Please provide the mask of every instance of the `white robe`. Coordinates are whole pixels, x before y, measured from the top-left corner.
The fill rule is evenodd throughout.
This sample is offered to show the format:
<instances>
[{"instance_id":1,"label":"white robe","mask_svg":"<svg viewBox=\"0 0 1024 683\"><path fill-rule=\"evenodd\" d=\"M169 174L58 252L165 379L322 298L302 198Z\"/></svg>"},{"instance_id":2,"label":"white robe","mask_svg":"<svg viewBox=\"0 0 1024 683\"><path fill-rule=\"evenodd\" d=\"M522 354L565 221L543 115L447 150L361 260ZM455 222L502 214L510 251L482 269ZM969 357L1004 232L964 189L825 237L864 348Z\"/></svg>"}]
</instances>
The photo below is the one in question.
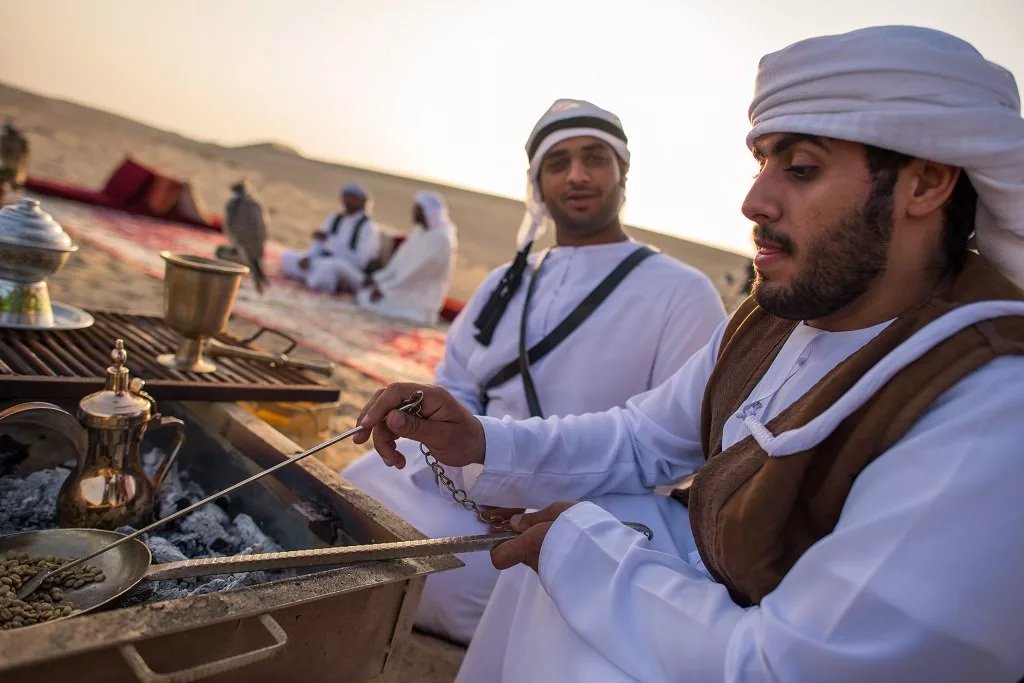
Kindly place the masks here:
<instances>
[{"instance_id":1,"label":"white robe","mask_svg":"<svg viewBox=\"0 0 1024 683\"><path fill-rule=\"evenodd\" d=\"M486 464L469 495L491 504L541 506L556 500L594 497L623 521L649 522L657 533L651 545L595 504L581 503L562 515L550 529L541 552L539 575L521 566L502 574L460 672L459 681L637 680L646 681L1017 681L1024 672L1024 583L1019 579L1024 560L1024 507L1018 501L1024 482L1024 462L1020 457L1019 407L1024 404L1024 357L1004 357L987 364L945 393L905 436L857 477L835 530L808 550L774 591L753 608L737 607L723 587L706 576L693 547L685 508L670 499L645 493L654 485L677 479L701 464L700 399L716 355L721 332L667 383L605 414L514 423L485 418ZM745 404L767 421L781 412L835 365L880 332L883 326L834 334L799 326ZM728 422L722 436L725 448L748 434L740 419ZM585 464L573 454L588 453Z\"/></svg>"},{"instance_id":2,"label":"white robe","mask_svg":"<svg viewBox=\"0 0 1024 683\"><path fill-rule=\"evenodd\" d=\"M723 303L705 275L666 256L656 255L639 264L588 320L550 354L530 367L542 408L550 416L606 410L664 381L707 341L724 316ZM445 387L473 413L521 418L530 416L521 380L517 377L491 390L486 410L479 394L484 383L508 362L517 358L520 322L529 273L499 323L490 347L476 342L474 321L504 271L504 266L489 275L451 326L446 340L444 360L437 369L435 383ZM385 468L373 450L342 471L342 475L430 537L483 533L487 530L474 516L440 492L414 441L404 440L398 445L409 461L404 470ZM556 248L547 258L531 304L527 338L529 347L537 343L571 312L596 285L639 245L631 241L596 246ZM421 628L466 643L472 635L497 576L485 552L460 555L467 567L429 576L416 621Z\"/></svg>"},{"instance_id":3,"label":"white robe","mask_svg":"<svg viewBox=\"0 0 1024 683\"><path fill-rule=\"evenodd\" d=\"M350 248L352 234L365 212L360 211L341 218L336 234L329 234L334 222L336 214L327 217L318 230L328 236L323 240L314 241L306 251L285 251L281 257L281 270L288 277L302 281L312 290L330 293L336 292L341 284L354 291L362 285L367 264L380 255L380 235L376 220L368 217L360 230L354 249ZM298 268L301 258L309 258L309 267L305 269Z\"/></svg>"},{"instance_id":4,"label":"white robe","mask_svg":"<svg viewBox=\"0 0 1024 683\"><path fill-rule=\"evenodd\" d=\"M437 322L451 275L455 256L453 243L445 229L425 229L417 224L397 249L388 265L373 274L373 281L383 296L379 301L372 301L373 287L362 288L357 292L356 299L358 306L385 316L400 318L423 324L433 324Z\"/></svg>"}]
</instances>

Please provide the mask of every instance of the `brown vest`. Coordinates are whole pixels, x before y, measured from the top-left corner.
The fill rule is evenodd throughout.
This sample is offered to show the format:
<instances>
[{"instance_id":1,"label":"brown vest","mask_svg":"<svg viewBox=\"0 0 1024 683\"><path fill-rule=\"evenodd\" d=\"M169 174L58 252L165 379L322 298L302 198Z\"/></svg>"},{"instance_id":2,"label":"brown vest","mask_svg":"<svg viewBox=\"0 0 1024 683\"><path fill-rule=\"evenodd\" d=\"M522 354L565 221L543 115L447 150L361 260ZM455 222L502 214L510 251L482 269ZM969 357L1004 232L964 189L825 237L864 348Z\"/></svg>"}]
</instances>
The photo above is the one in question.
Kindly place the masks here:
<instances>
[{"instance_id":1,"label":"brown vest","mask_svg":"<svg viewBox=\"0 0 1024 683\"><path fill-rule=\"evenodd\" d=\"M728 587L735 601L743 605L755 604L774 589L808 547L833 531L854 481L861 471L902 437L939 396L968 374L1000 355L1024 354L1024 317L1010 317L982 321L950 337L899 372L858 410L845 419L828 438L809 450L782 457L770 458L750 436L724 451L721 446L723 426L740 408L772 363L797 323L772 316L748 299L732 317L723 336L717 363L706 387L702 408L702 438L707 461L694 478L688 504L692 528L702 558L714 577ZM774 435L804 425L837 400L880 359L923 326L960 305L985 300L1024 300L1024 294L980 257L972 254L952 286L899 317L874 339L838 365L804 395L766 425Z\"/></svg>"}]
</instances>

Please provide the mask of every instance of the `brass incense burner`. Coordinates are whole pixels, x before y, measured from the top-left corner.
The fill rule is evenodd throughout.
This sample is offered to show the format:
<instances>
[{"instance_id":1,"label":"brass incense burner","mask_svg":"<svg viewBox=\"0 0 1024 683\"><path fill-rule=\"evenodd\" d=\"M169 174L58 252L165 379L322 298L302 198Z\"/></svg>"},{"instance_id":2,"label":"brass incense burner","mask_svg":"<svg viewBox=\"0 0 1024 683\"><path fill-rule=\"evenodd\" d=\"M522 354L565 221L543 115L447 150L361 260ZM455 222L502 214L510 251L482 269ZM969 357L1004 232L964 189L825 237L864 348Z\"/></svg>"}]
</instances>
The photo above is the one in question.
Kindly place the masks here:
<instances>
[{"instance_id":1,"label":"brass incense burner","mask_svg":"<svg viewBox=\"0 0 1024 683\"><path fill-rule=\"evenodd\" d=\"M0 209L0 326L27 329L69 329L86 326L92 322L91 317L79 315L80 321L68 321L67 307L61 307L62 317L57 320L47 287L46 278L58 272L77 249L70 237L54 219L40 208L40 203L33 199L22 199L19 203Z\"/></svg>"},{"instance_id":2,"label":"brass incense burner","mask_svg":"<svg viewBox=\"0 0 1024 683\"><path fill-rule=\"evenodd\" d=\"M153 512L156 493L167 474L184 440L184 423L178 418L153 414L155 402L143 389L144 382L138 378L132 379L125 364L127 357L122 340L118 339L111 355L112 365L107 368L106 388L85 397L80 401L76 417L56 405L42 402L22 403L0 412L0 429L7 423L24 423L48 427L66 436L73 445L77 460L75 469L64 482L58 497L58 521L62 527L113 529L126 525L141 527L149 522ZM170 426L176 430L173 446L151 478L143 469L141 447L147 431Z\"/></svg>"}]
</instances>

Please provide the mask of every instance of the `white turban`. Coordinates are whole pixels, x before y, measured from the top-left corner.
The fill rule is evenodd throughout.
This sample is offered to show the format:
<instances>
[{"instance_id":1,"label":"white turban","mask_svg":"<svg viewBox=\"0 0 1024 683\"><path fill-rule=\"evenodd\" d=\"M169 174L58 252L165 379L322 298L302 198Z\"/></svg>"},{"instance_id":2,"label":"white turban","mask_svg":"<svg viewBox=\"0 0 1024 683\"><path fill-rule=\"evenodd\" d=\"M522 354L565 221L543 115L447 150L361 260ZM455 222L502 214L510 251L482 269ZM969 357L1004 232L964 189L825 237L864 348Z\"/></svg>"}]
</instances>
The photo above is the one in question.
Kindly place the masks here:
<instances>
[{"instance_id":1,"label":"white turban","mask_svg":"<svg viewBox=\"0 0 1024 683\"><path fill-rule=\"evenodd\" d=\"M421 208L428 228L436 231L447 236L450 244L454 246L457 242L457 230L449 215L447 203L439 193L428 191L418 191L415 195L415 204Z\"/></svg>"},{"instance_id":2,"label":"white turban","mask_svg":"<svg viewBox=\"0 0 1024 683\"><path fill-rule=\"evenodd\" d=\"M598 138L610 145L620 159L628 165L630 158L626 137L620 119L614 114L586 101L570 99L558 99L545 113L536 124L527 141L526 150L529 161L526 200L526 213L517 236L517 246L521 249L545 231L551 218L544 204L539 184L540 165L548 151L555 145L564 140L575 137L589 136Z\"/></svg>"},{"instance_id":3,"label":"white turban","mask_svg":"<svg viewBox=\"0 0 1024 683\"><path fill-rule=\"evenodd\" d=\"M987 60L969 43L939 31L911 26L884 26L805 40L762 58L749 115L753 127L746 139L749 148L759 136L774 133L802 133L862 143L961 168L966 172L979 196L975 227L978 250L1020 287L1024 287L1024 121L1020 114L1020 96L1012 74Z\"/></svg>"},{"instance_id":4,"label":"white turban","mask_svg":"<svg viewBox=\"0 0 1024 683\"><path fill-rule=\"evenodd\" d=\"M340 189L340 195L351 195L365 200L369 200L369 191L362 185L355 182L348 182Z\"/></svg>"}]
</instances>

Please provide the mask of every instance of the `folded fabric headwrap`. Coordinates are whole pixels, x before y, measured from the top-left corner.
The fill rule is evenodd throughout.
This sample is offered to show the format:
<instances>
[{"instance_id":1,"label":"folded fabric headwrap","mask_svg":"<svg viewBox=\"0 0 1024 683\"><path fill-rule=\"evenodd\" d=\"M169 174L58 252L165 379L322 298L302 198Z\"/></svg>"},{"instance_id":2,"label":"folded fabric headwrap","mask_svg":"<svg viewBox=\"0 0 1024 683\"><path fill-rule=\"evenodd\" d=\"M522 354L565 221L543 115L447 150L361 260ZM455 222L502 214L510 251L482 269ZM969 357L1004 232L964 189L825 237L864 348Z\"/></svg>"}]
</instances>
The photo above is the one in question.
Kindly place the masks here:
<instances>
[{"instance_id":1,"label":"folded fabric headwrap","mask_svg":"<svg viewBox=\"0 0 1024 683\"><path fill-rule=\"evenodd\" d=\"M808 39L761 58L749 116L753 127L745 140L749 148L761 136L773 133L802 133L862 143L964 169L978 194L975 237L978 250L1020 287L1024 287L1024 128L1017 85L1011 73L986 59L968 42L935 30L906 26L887 26L862 29L845 34Z\"/></svg>"},{"instance_id":2,"label":"folded fabric headwrap","mask_svg":"<svg viewBox=\"0 0 1024 683\"><path fill-rule=\"evenodd\" d=\"M552 220L543 200L539 182L540 165L548 151L558 143L569 138L587 136L598 138L610 145L620 159L628 165L630 158L626 136L619 118L614 114L587 101L570 99L558 99L547 111L536 124L527 141L526 148L529 164L527 173L526 210L516 238L518 253L474 323L478 330L476 339L485 346L490 344L494 331L512 297L519 288L533 242L547 230Z\"/></svg>"},{"instance_id":3,"label":"folded fabric headwrap","mask_svg":"<svg viewBox=\"0 0 1024 683\"><path fill-rule=\"evenodd\" d=\"M529 163L527 174L526 213L517 236L517 247L521 249L545 232L551 220L543 201L539 183L540 165L548 151L554 146L568 138L588 136L600 139L610 145L620 159L628 165L630 158L626 136L619 118L614 114L587 101L570 99L560 99L555 101L536 124L527 141L526 150Z\"/></svg>"},{"instance_id":4,"label":"folded fabric headwrap","mask_svg":"<svg viewBox=\"0 0 1024 683\"><path fill-rule=\"evenodd\" d=\"M369 193L365 187L358 183L352 182L346 184L341 188L340 195L349 195L358 197L364 199L369 199Z\"/></svg>"},{"instance_id":5,"label":"folded fabric headwrap","mask_svg":"<svg viewBox=\"0 0 1024 683\"><path fill-rule=\"evenodd\" d=\"M435 230L447 236L449 241L454 247L457 241L457 230L449 215L448 206L442 195L438 193L429 191L418 191L415 195L415 204L420 207L424 215L427 226L430 230Z\"/></svg>"}]
</instances>

